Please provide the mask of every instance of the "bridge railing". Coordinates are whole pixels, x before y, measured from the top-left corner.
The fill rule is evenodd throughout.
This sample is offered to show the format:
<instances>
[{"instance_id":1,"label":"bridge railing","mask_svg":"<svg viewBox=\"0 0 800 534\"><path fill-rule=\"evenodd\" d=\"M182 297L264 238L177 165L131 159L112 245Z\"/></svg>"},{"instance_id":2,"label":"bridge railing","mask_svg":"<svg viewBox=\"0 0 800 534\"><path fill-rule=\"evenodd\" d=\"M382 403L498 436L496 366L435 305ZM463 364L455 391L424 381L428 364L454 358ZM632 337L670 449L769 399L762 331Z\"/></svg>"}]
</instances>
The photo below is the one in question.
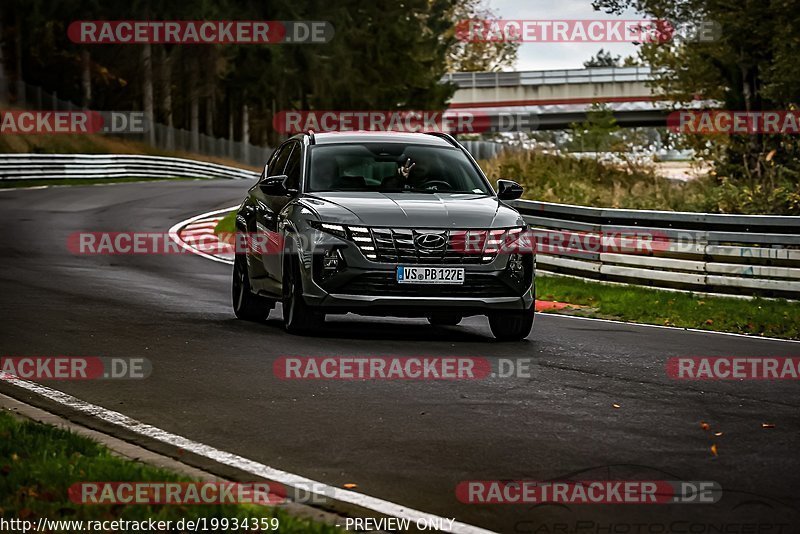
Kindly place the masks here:
<instances>
[{"instance_id":1,"label":"bridge railing","mask_svg":"<svg viewBox=\"0 0 800 534\"><path fill-rule=\"evenodd\" d=\"M735 215L596 208L523 200L512 202L529 224L536 241L538 270L595 279L701 292L773 297L800 298L800 216Z\"/></svg>"},{"instance_id":2,"label":"bridge railing","mask_svg":"<svg viewBox=\"0 0 800 534\"><path fill-rule=\"evenodd\" d=\"M650 67L610 67L606 68L571 69L559 70L507 72L479 72L451 73L444 76L443 81L455 83L460 89L477 88L506 87L525 85L587 84L592 83L645 82L653 79L653 73Z\"/></svg>"}]
</instances>

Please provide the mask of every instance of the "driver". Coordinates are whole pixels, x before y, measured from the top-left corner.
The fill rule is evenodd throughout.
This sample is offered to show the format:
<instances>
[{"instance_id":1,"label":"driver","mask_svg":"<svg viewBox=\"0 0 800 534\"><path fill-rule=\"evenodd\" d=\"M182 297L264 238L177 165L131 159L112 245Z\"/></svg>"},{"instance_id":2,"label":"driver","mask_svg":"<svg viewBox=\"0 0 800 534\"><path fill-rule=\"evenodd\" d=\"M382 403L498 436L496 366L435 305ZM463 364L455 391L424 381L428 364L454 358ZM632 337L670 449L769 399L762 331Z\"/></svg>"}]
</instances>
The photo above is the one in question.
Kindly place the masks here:
<instances>
[{"instance_id":1,"label":"driver","mask_svg":"<svg viewBox=\"0 0 800 534\"><path fill-rule=\"evenodd\" d=\"M398 159L396 174L383 178L381 185L381 189L401 190L418 186L426 181L428 173L426 162L404 155Z\"/></svg>"}]
</instances>

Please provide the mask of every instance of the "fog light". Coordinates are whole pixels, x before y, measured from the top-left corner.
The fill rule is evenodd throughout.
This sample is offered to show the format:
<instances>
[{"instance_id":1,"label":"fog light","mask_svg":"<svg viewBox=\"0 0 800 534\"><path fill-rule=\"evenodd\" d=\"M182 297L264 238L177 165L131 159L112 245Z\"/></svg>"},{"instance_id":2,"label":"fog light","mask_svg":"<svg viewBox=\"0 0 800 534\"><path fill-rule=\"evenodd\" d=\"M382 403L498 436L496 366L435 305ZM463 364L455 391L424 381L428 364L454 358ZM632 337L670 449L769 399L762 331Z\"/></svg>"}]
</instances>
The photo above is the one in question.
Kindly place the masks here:
<instances>
[{"instance_id":1,"label":"fog light","mask_svg":"<svg viewBox=\"0 0 800 534\"><path fill-rule=\"evenodd\" d=\"M327 250L323 257L323 271L328 274L338 271L341 265L343 265L344 261L339 249L334 249Z\"/></svg>"},{"instance_id":2,"label":"fog light","mask_svg":"<svg viewBox=\"0 0 800 534\"><path fill-rule=\"evenodd\" d=\"M509 256L508 264L508 268L511 273L515 275L520 275L523 273L524 269L523 259L521 255L516 253Z\"/></svg>"}]
</instances>

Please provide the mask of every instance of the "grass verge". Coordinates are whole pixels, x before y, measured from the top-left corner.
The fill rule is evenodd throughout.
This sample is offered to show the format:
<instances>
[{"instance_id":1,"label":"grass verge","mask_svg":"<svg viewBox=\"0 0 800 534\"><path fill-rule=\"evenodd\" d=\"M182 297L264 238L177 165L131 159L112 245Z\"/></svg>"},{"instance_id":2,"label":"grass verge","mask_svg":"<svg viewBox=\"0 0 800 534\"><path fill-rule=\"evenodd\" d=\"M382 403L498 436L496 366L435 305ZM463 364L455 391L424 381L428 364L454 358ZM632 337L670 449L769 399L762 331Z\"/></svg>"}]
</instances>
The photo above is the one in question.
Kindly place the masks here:
<instances>
[{"instance_id":1,"label":"grass verge","mask_svg":"<svg viewBox=\"0 0 800 534\"><path fill-rule=\"evenodd\" d=\"M536 282L537 300L554 301L586 306L581 309L548 310L542 313L558 313L610 319L639 323L681 327L792 339L800 339L800 302L757 298L752 300L721 297L703 297L689 293L674 292L629 285L608 284L571 278L551 276L539 276ZM213 231L218 234L235 232L235 212L231 212L220 220Z\"/></svg>"},{"instance_id":2,"label":"grass verge","mask_svg":"<svg viewBox=\"0 0 800 534\"><path fill-rule=\"evenodd\" d=\"M340 533L334 526L293 517L278 508L254 505L85 505L73 503L68 496L68 488L73 484L86 481L172 482L192 480L172 472L114 456L108 449L96 442L71 432L48 425L15 418L7 412L0 411L0 517L23 519L35 522L42 516L50 520L172 520L206 518L278 518L281 533Z\"/></svg>"},{"instance_id":3,"label":"grass verge","mask_svg":"<svg viewBox=\"0 0 800 534\"><path fill-rule=\"evenodd\" d=\"M577 279L551 276L537 277L536 285L537 299L564 302L587 306L579 310L561 310L545 313L564 313L592 317L622 320L630 322L680 327L800 340L800 302L760 299L747 300L721 297L703 297L687 293L672 292L626 285L611 285Z\"/></svg>"},{"instance_id":4,"label":"grass verge","mask_svg":"<svg viewBox=\"0 0 800 534\"><path fill-rule=\"evenodd\" d=\"M232 211L225 215L217 224L214 229L214 233L218 234L225 233L233 233L236 231L235 224L236 211Z\"/></svg>"}]
</instances>

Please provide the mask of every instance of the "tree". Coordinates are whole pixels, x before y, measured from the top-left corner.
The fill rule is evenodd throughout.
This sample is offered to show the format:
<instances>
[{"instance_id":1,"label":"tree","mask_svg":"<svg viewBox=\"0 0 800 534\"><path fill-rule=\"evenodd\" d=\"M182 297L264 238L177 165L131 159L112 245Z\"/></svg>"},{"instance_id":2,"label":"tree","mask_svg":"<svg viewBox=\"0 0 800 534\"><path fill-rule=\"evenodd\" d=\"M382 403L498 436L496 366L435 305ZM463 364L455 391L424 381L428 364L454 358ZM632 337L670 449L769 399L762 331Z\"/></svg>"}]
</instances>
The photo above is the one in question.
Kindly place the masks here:
<instances>
[{"instance_id":1,"label":"tree","mask_svg":"<svg viewBox=\"0 0 800 534\"><path fill-rule=\"evenodd\" d=\"M484 0L459 0L452 11L451 17L454 27L448 32L456 37L447 54L447 67L450 72L492 72L515 67L520 42L511 40L473 41L458 37L459 29L463 29L469 21L476 21L481 24L497 18L495 12L484 5Z\"/></svg>"},{"instance_id":2,"label":"tree","mask_svg":"<svg viewBox=\"0 0 800 534\"><path fill-rule=\"evenodd\" d=\"M272 116L275 111L298 109L358 110L443 109L455 88L440 81L447 72L447 54L454 42L452 15L459 0L405 0L402 4L356 0L259 1L251 0L185 0L179 3L147 0L6 0L0 4L0 17L3 21L5 71L11 79L24 81L75 102L91 100L93 110L143 110L178 128L191 129L195 137L199 131L220 133L221 128L243 133L242 111L248 109L248 136L255 142L277 143L281 137L272 131ZM324 44L150 46L149 52L144 45L86 45L70 42L66 26L76 20L327 20L336 28L333 40Z\"/></svg>"},{"instance_id":3,"label":"tree","mask_svg":"<svg viewBox=\"0 0 800 534\"><path fill-rule=\"evenodd\" d=\"M797 43L800 39L800 0L776 0L729 2L708 0L593 0L594 9L620 14L628 9L635 9L647 17L670 21L671 26L682 29L667 42L644 43L640 50L641 59L659 73L653 86L678 107L698 99L718 101L724 109L757 112L771 110L792 110L800 103L800 68L797 61ZM720 183L732 180L747 188L754 197L783 195L789 201L800 202L800 144L796 136L751 134L708 137L690 136L689 140L701 156L713 159Z\"/></svg>"},{"instance_id":4,"label":"tree","mask_svg":"<svg viewBox=\"0 0 800 534\"><path fill-rule=\"evenodd\" d=\"M602 103L593 103L587 111L587 119L581 123L573 123L571 127L573 134L573 146L583 151L588 148L593 152L597 153L615 148L615 135L620 129L613 114L612 110Z\"/></svg>"}]
</instances>

